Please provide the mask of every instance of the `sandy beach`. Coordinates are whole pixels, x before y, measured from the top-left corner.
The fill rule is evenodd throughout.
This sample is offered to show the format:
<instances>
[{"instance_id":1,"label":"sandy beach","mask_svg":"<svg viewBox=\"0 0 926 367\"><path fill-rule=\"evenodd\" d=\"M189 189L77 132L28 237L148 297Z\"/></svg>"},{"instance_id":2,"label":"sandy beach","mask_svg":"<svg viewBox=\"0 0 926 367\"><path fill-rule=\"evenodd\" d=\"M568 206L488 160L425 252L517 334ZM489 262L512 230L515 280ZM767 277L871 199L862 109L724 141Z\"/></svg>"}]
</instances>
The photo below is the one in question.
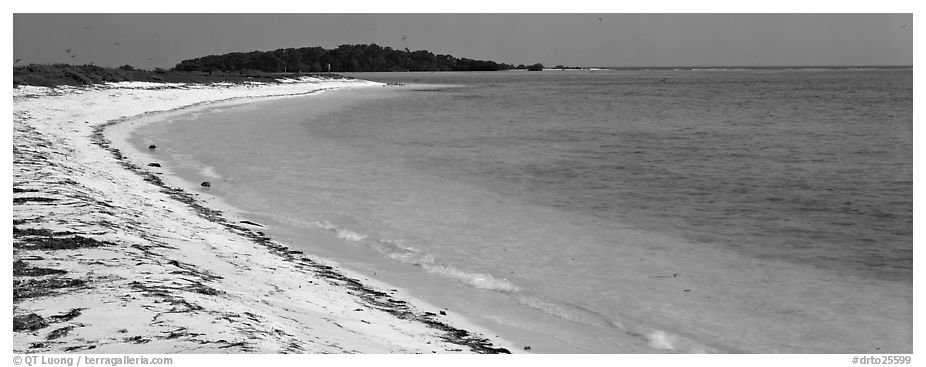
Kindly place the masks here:
<instances>
[{"instance_id":1,"label":"sandy beach","mask_svg":"<svg viewBox=\"0 0 926 367\"><path fill-rule=\"evenodd\" d=\"M221 103L246 103L322 92L332 88L379 87L383 84L350 79L302 79L272 84L229 84L113 83L80 88L18 87L13 90L13 264L14 352L19 353L420 353L506 353L514 348L494 334L379 281L339 268L335 263L284 246L263 234L259 224L238 219L232 211L169 178L169 167L155 170L127 149L128 122L165 113ZM107 132L113 125L120 131Z\"/></svg>"}]
</instances>

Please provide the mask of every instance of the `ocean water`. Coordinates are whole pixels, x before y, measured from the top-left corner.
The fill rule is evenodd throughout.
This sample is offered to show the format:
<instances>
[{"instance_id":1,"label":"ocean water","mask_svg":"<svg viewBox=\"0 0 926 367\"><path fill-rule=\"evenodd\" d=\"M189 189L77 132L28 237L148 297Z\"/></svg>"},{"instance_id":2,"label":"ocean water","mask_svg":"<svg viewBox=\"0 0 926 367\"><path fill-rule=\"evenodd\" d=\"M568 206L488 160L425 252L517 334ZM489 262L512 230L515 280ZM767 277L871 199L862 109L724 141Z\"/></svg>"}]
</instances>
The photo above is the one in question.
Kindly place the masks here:
<instances>
[{"instance_id":1,"label":"ocean water","mask_svg":"<svg viewBox=\"0 0 926 367\"><path fill-rule=\"evenodd\" d=\"M155 157L192 182L212 181L211 193L255 216L277 238L403 288L435 304L460 314L535 352L647 353L685 352L912 353L912 70L813 70L702 70L356 74L360 78L406 85L330 92L319 95L197 111L139 129L133 139L140 147L154 142L161 148Z\"/></svg>"}]
</instances>

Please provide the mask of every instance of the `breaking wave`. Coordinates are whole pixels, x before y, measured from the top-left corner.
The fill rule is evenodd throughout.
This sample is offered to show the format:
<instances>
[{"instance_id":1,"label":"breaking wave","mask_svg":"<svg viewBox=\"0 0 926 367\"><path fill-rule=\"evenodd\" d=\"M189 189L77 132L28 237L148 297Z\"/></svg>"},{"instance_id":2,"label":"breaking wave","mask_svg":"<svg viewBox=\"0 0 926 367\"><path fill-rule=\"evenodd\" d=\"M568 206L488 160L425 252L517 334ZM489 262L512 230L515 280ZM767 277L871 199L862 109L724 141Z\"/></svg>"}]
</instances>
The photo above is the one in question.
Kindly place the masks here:
<instances>
[{"instance_id":1,"label":"breaking wave","mask_svg":"<svg viewBox=\"0 0 926 367\"><path fill-rule=\"evenodd\" d=\"M618 320L609 316L584 307L566 302L557 302L545 300L538 297L521 295L517 297L518 302L529 307L565 320L588 325L603 327L638 338L651 348L670 352L693 353L715 353L722 352L718 349L711 347L687 337L656 328L648 323L625 316Z\"/></svg>"},{"instance_id":2,"label":"breaking wave","mask_svg":"<svg viewBox=\"0 0 926 367\"><path fill-rule=\"evenodd\" d=\"M327 221L314 221L314 226L334 233L339 238L365 245L393 260L419 267L432 274L456 281L480 289L484 289L504 293L514 293L520 289L506 279L497 278L491 274L463 270L451 265L438 261L431 255L425 253L418 248L402 245L395 241L370 239L368 235L341 228Z\"/></svg>"},{"instance_id":3,"label":"breaking wave","mask_svg":"<svg viewBox=\"0 0 926 367\"><path fill-rule=\"evenodd\" d=\"M220 177L212 166L207 166L198 171L201 176L213 179L217 179L222 178Z\"/></svg>"}]
</instances>

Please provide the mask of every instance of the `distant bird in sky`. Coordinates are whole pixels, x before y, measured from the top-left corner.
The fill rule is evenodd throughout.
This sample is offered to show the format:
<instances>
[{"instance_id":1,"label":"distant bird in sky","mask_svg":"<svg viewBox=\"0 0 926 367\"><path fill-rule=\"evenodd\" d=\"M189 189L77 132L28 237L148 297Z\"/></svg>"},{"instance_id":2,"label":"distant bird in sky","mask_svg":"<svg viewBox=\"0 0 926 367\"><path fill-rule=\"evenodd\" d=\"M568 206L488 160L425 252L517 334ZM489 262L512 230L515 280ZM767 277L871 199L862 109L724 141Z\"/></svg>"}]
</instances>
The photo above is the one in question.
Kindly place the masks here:
<instances>
[{"instance_id":1,"label":"distant bird in sky","mask_svg":"<svg viewBox=\"0 0 926 367\"><path fill-rule=\"evenodd\" d=\"M89 30L92 28L88 26L83 26L82 29L85 30Z\"/></svg>"},{"instance_id":2,"label":"distant bird in sky","mask_svg":"<svg viewBox=\"0 0 926 367\"><path fill-rule=\"evenodd\" d=\"M900 29L905 29L907 26L907 24L905 24L901 26Z\"/></svg>"},{"instance_id":3,"label":"distant bird in sky","mask_svg":"<svg viewBox=\"0 0 926 367\"><path fill-rule=\"evenodd\" d=\"M405 41L408 37L408 35L407 34L403 34L402 38L401 36L401 41Z\"/></svg>"},{"instance_id":4,"label":"distant bird in sky","mask_svg":"<svg viewBox=\"0 0 926 367\"><path fill-rule=\"evenodd\" d=\"M603 21L603 18L601 17L597 17L598 21L601 22Z\"/></svg>"},{"instance_id":5,"label":"distant bird in sky","mask_svg":"<svg viewBox=\"0 0 926 367\"><path fill-rule=\"evenodd\" d=\"M14 64L16 63L18 63L23 60L21 58L17 58L14 63Z\"/></svg>"},{"instance_id":6,"label":"distant bird in sky","mask_svg":"<svg viewBox=\"0 0 926 367\"><path fill-rule=\"evenodd\" d=\"M71 49L69 48L67 49L66 50L66 54L70 54L71 53Z\"/></svg>"},{"instance_id":7,"label":"distant bird in sky","mask_svg":"<svg viewBox=\"0 0 926 367\"><path fill-rule=\"evenodd\" d=\"M114 46L119 46L120 44L120 42L116 41L114 42L113 43Z\"/></svg>"},{"instance_id":8,"label":"distant bird in sky","mask_svg":"<svg viewBox=\"0 0 926 367\"><path fill-rule=\"evenodd\" d=\"M71 57L72 58L76 57L78 55L76 54L72 54Z\"/></svg>"}]
</instances>

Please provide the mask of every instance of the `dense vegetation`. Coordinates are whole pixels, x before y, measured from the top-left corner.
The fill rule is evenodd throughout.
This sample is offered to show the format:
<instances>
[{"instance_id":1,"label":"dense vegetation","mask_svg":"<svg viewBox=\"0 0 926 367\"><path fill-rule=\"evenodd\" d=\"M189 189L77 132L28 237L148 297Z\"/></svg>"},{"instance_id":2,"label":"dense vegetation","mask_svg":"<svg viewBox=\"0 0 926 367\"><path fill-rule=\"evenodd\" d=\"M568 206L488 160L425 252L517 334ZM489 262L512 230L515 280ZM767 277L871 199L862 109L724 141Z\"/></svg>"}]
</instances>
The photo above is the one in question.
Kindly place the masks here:
<instances>
[{"instance_id":1,"label":"dense vegetation","mask_svg":"<svg viewBox=\"0 0 926 367\"><path fill-rule=\"evenodd\" d=\"M320 47L290 48L264 52L256 51L246 53L237 52L220 55L213 55L182 61L169 71L159 68L152 70L137 69L130 65L111 68L93 65L41 64L20 65L13 68L13 85L57 86L62 85L87 85L111 82L134 81L192 83L228 82L237 83L248 81L275 82L281 77L318 76L318 72L326 72L325 78L341 78L329 72L410 71L493 71L515 69L542 70L544 65L539 64L514 66L510 64L440 55L425 51L397 50L372 44L342 45L335 49L327 50Z\"/></svg>"},{"instance_id":2,"label":"dense vegetation","mask_svg":"<svg viewBox=\"0 0 926 367\"><path fill-rule=\"evenodd\" d=\"M538 63L537 64L531 65L527 67L527 70L530 71L541 71L545 68L544 67L542 64Z\"/></svg>"},{"instance_id":3,"label":"dense vegetation","mask_svg":"<svg viewBox=\"0 0 926 367\"><path fill-rule=\"evenodd\" d=\"M271 51L235 52L222 55L213 55L182 61L173 68L178 71L235 72L253 70L267 72L373 72L396 71L491 71L515 69L513 65L489 61L458 58L448 55L436 55L426 50L410 51L408 49L398 50L373 44L342 45L335 49L329 50L319 47L289 48Z\"/></svg>"},{"instance_id":4,"label":"dense vegetation","mask_svg":"<svg viewBox=\"0 0 926 367\"><path fill-rule=\"evenodd\" d=\"M326 74L322 75L302 73L274 74L262 72L230 73L183 72L174 70L164 70L159 68L154 70L142 70L126 65L116 68L109 68L91 65L50 64L52 65L33 64L13 67L13 85L29 85L53 87L63 85L87 85L111 82L136 81L157 82L192 83L203 83L224 82L239 83L247 81L256 81L268 83L274 83L280 78L306 76L321 76L327 78L341 78L335 74Z\"/></svg>"}]
</instances>

